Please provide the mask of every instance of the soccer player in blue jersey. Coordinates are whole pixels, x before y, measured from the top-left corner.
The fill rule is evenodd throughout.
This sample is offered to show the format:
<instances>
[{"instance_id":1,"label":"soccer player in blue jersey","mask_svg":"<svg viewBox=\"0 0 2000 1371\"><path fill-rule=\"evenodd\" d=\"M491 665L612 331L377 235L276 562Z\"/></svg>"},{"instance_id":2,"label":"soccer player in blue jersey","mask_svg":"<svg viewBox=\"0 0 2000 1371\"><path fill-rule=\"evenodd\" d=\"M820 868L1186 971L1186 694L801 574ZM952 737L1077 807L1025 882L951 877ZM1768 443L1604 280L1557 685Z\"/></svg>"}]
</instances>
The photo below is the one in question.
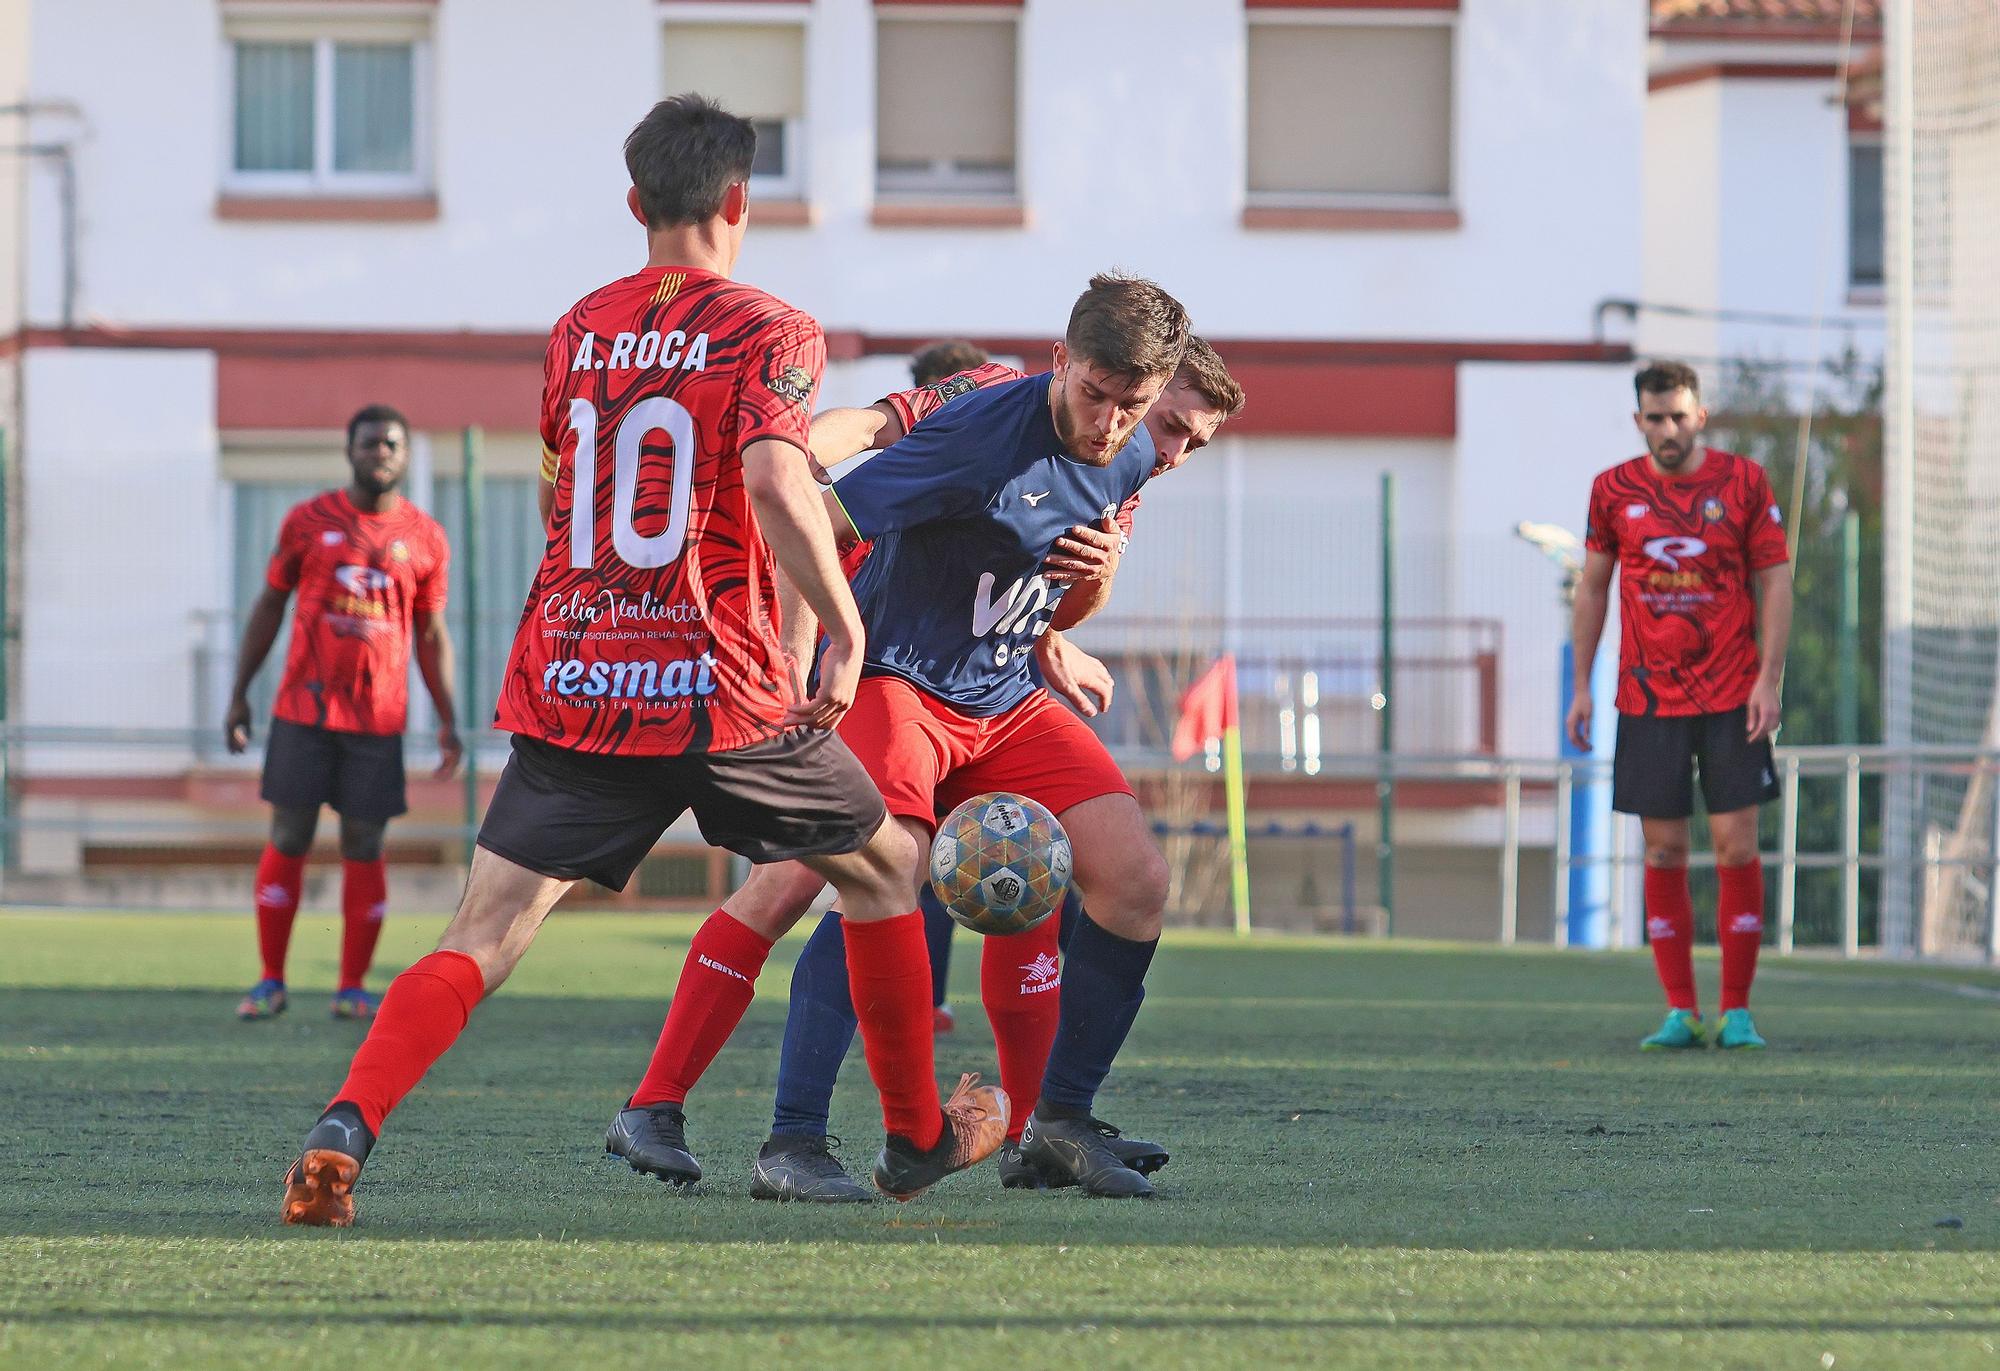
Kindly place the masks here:
<instances>
[{"instance_id":1,"label":"soccer player in blue jersey","mask_svg":"<svg viewBox=\"0 0 2000 1371\"><path fill-rule=\"evenodd\" d=\"M795 965L770 1137L756 1159L750 1191L753 1198L850 1203L870 1198L833 1155L828 1138L830 1105L839 1069L857 1029L849 997L840 919L831 912L822 919ZM1022 936L982 939L981 991L1001 1064L1002 1081L1017 1112L997 1160L1001 1183L1011 1189L1038 1189L1069 1182L1026 1163L1018 1146L1058 1027L1059 934L1073 930L1083 906L1073 886L1057 920ZM1088 716L1108 705L1111 680L1100 662L1069 645L1057 631L1081 623L1106 603L1139 498L1134 496L1111 525L1073 529L1043 573L1068 585L1049 632L1037 640L1037 668L1050 689ZM1178 466L1244 406L1243 392L1210 344L1193 336L1173 381L1142 421L1157 450L1154 477ZM964 391L962 383L893 394L866 411L828 411L816 418L815 459L829 463L854 454L830 444L837 434L848 446L886 447ZM818 893L817 877L785 881L782 867L771 867L741 893L752 899L777 899L789 923ZM1113 1129L1105 1134L1110 1150L1132 1168L1148 1175L1166 1164L1169 1154L1157 1144L1121 1136ZM1021 379L1018 370L988 364L966 374L981 387ZM926 918L947 917L927 883L920 893Z\"/></svg>"},{"instance_id":2,"label":"soccer player in blue jersey","mask_svg":"<svg viewBox=\"0 0 2000 1371\"><path fill-rule=\"evenodd\" d=\"M1154 472L1159 454L1139 423L1172 379L1190 334L1184 309L1151 281L1100 275L1077 301L1050 373L971 392L834 484L827 501L837 531L875 543L854 582L868 638L863 682L843 733L902 824L926 845L938 811L982 790L1013 790L1037 799L1058 815L1074 844L1076 880L1093 898L1070 942L1056 1037L1021 1149L1030 1163L1103 1196L1150 1196L1152 1185L1111 1151L1091 1104L1139 1008L1166 897L1167 872L1131 788L1089 727L1037 685L1031 664L1066 589L1043 574L1051 553L1072 528L1112 518ZM896 1197L904 1170L930 1167L895 1124L936 1112L927 969L920 917L846 929L849 988L892 1137L874 1166L877 1188ZM688 1025L710 1060L734 1023ZM625 1151L634 1168L664 1173L656 1159ZM681 1116L677 1101L653 1107Z\"/></svg>"}]
</instances>

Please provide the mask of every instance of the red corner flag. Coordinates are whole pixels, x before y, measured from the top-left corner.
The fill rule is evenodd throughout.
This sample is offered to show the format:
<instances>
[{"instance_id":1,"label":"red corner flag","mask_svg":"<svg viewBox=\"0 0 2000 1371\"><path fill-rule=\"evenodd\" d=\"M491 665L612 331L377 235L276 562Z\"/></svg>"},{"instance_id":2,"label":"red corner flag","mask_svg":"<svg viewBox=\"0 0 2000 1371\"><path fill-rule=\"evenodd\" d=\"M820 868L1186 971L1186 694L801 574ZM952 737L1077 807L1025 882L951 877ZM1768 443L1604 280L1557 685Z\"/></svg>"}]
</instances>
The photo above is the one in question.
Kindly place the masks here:
<instances>
[{"instance_id":1,"label":"red corner flag","mask_svg":"<svg viewBox=\"0 0 2000 1371\"><path fill-rule=\"evenodd\" d=\"M1205 750L1210 742L1222 739L1227 731L1237 728L1239 720L1235 662L1232 655L1224 654L1183 695L1172 741L1174 760L1181 761Z\"/></svg>"}]
</instances>

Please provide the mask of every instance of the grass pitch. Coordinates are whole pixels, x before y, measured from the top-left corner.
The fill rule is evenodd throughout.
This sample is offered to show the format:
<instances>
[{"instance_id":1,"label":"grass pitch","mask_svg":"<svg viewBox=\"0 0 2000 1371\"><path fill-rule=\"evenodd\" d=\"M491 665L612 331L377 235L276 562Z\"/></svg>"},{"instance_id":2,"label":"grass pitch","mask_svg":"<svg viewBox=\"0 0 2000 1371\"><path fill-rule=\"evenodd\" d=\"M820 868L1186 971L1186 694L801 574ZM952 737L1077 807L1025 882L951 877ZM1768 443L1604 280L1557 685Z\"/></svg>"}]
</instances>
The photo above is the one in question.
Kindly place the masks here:
<instances>
[{"instance_id":1,"label":"grass pitch","mask_svg":"<svg viewBox=\"0 0 2000 1371\"><path fill-rule=\"evenodd\" d=\"M25 1366L560 1365L782 1366L1411 1367L1925 1368L2000 1365L1999 977L1975 972L1769 959L1757 991L1767 1054L1638 1054L1660 1011L1643 956L1173 937L1156 962L1146 1009L1099 1112L1174 1151L1153 1206L1002 1192L989 1166L910 1204L821 1210L750 1202L747 1165L766 1128L791 950L779 947L749 1018L695 1097L690 1136L710 1175L702 1193L683 1197L600 1156L601 1130L643 1067L693 921L564 915L392 1121L359 1189L360 1227L347 1233L279 1228L279 1178L361 1034L326 1017L337 935L332 921L302 918L294 942L293 1010L275 1023L239 1025L230 1014L255 965L248 917L0 915L0 1364ZM993 1067L977 1002L977 940L960 935L953 970L961 1030L940 1043L940 1073ZM859 1052L850 1059L834 1122L860 1168L880 1141ZM404 917L389 926L381 960L398 967L426 949L439 921Z\"/></svg>"}]
</instances>

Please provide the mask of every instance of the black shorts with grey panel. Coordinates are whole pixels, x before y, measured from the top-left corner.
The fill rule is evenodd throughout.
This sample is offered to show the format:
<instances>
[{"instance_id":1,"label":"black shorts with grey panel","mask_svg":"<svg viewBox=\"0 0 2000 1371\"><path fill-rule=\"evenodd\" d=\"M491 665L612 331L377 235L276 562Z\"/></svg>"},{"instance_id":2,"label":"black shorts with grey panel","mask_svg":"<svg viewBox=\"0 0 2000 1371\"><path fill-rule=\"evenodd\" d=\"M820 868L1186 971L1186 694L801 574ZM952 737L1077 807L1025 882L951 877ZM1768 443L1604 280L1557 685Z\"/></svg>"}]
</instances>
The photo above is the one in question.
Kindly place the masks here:
<instances>
[{"instance_id":1,"label":"black shorts with grey panel","mask_svg":"<svg viewBox=\"0 0 2000 1371\"><path fill-rule=\"evenodd\" d=\"M1694 780L1698 770L1706 810L1712 815L1758 806L1780 796L1769 737L1752 742L1747 739L1747 710L1740 707L1726 712L1670 717L1620 714L1616 735L1612 807L1618 812L1659 819L1681 819L1692 815Z\"/></svg>"},{"instance_id":2,"label":"black shorts with grey panel","mask_svg":"<svg viewBox=\"0 0 2000 1371\"><path fill-rule=\"evenodd\" d=\"M271 723L260 789L262 799L281 809L317 810L324 803L346 819L383 823L407 811L403 737L341 732L274 717Z\"/></svg>"},{"instance_id":3,"label":"black shorts with grey panel","mask_svg":"<svg viewBox=\"0 0 2000 1371\"><path fill-rule=\"evenodd\" d=\"M706 841L761 864L858 850L887 817L883 798L862 766L836 734L796 729L732 751L654 756L588 754L515 734L510 759L501 776L479 833L479 845L533 872L563 880L587 879L620 891L668 827L691 809Z\"/></svg>"}]
</instances>

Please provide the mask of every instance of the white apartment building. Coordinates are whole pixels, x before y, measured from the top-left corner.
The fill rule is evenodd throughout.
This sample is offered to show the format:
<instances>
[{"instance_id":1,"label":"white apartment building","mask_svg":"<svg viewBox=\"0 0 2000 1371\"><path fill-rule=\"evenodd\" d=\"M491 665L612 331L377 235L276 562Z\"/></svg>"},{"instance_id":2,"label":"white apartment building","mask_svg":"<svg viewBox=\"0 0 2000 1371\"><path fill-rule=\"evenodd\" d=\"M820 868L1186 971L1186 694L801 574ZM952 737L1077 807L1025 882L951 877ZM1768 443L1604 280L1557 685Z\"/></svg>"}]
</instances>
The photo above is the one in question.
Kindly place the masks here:
<instances>
[{"instance_id":1,"label":"white apartment building","mask_svg":"<svg viewBox=\"0 0 2000 1371\"><path fill-rule=\"evenodd\" d=\"M1372 814L1373 786L1340 778L1339 756L1373 751L1381 473L1396 476L1397 747L1413 752L1549 755L1556 749L1557 576L1510 532L1524 518L1580 526L1590 475L1631 452L1629 335L1600 306L1654 295L1646 154L1662 96L1646 94L1647 12L1632 0L1070 0L965 3L841 0L5 0L0 5L0 209L0 358L10 436L12 719L36 727L197 730L148 749L34 745L17 758L16 787L46 815L169 811L255 819L254 775L213 748L233 641L285 507L340 480L339 427L364 402L395 403L421 430L413 495L458 529L461 429L483 430L489 528L479 567L486 701L539 545L532 512L541 352L548 325L584 292L641 264L644 242L624 209L621 138L654 98L693 87L758 120L761 138L743 277L813 312L830 341L826 403L865 403L903 382L914 345L965 336L1037 369L1089 274L1115 264L1175 290L1248 388L1250 408L1190 465L1148 492L1116 598L1089 641L1103 652L1239 650L1261 814ZM1397 837L1435 880L1488 884L1499 819L1490 792L1409 787ZM1123 747L1145 756L1143 660L1126 655ZM71 834L23 844L24 865L88 866L90 838ZM416 789L419 814L451 815L452 792ZM1257 865L1287 881L1297 844ZM1533 811L1529 840L1547 844L1547 814Z\"/></svg>"},{"instance_id":2,"label":"white apartment building","mask_svg":"<svg viewBox=\"0 0 2000 1371\"><path fill-rule=\"evenodd\" d=\"M1785 364L1795 392L1801 395L1815 357L1837 356L1851 348L1869 364L1880 363L1884 344L1882 301L1882 134L1868 103L1845 98L1852 69L1880 51L1884 1L1812 0L1652 0L1644 154L1646 172L1643 286L1639 341L1648 351L1689 357L1710 371L1731 358Z\"/></svg>"}]
</instances>

